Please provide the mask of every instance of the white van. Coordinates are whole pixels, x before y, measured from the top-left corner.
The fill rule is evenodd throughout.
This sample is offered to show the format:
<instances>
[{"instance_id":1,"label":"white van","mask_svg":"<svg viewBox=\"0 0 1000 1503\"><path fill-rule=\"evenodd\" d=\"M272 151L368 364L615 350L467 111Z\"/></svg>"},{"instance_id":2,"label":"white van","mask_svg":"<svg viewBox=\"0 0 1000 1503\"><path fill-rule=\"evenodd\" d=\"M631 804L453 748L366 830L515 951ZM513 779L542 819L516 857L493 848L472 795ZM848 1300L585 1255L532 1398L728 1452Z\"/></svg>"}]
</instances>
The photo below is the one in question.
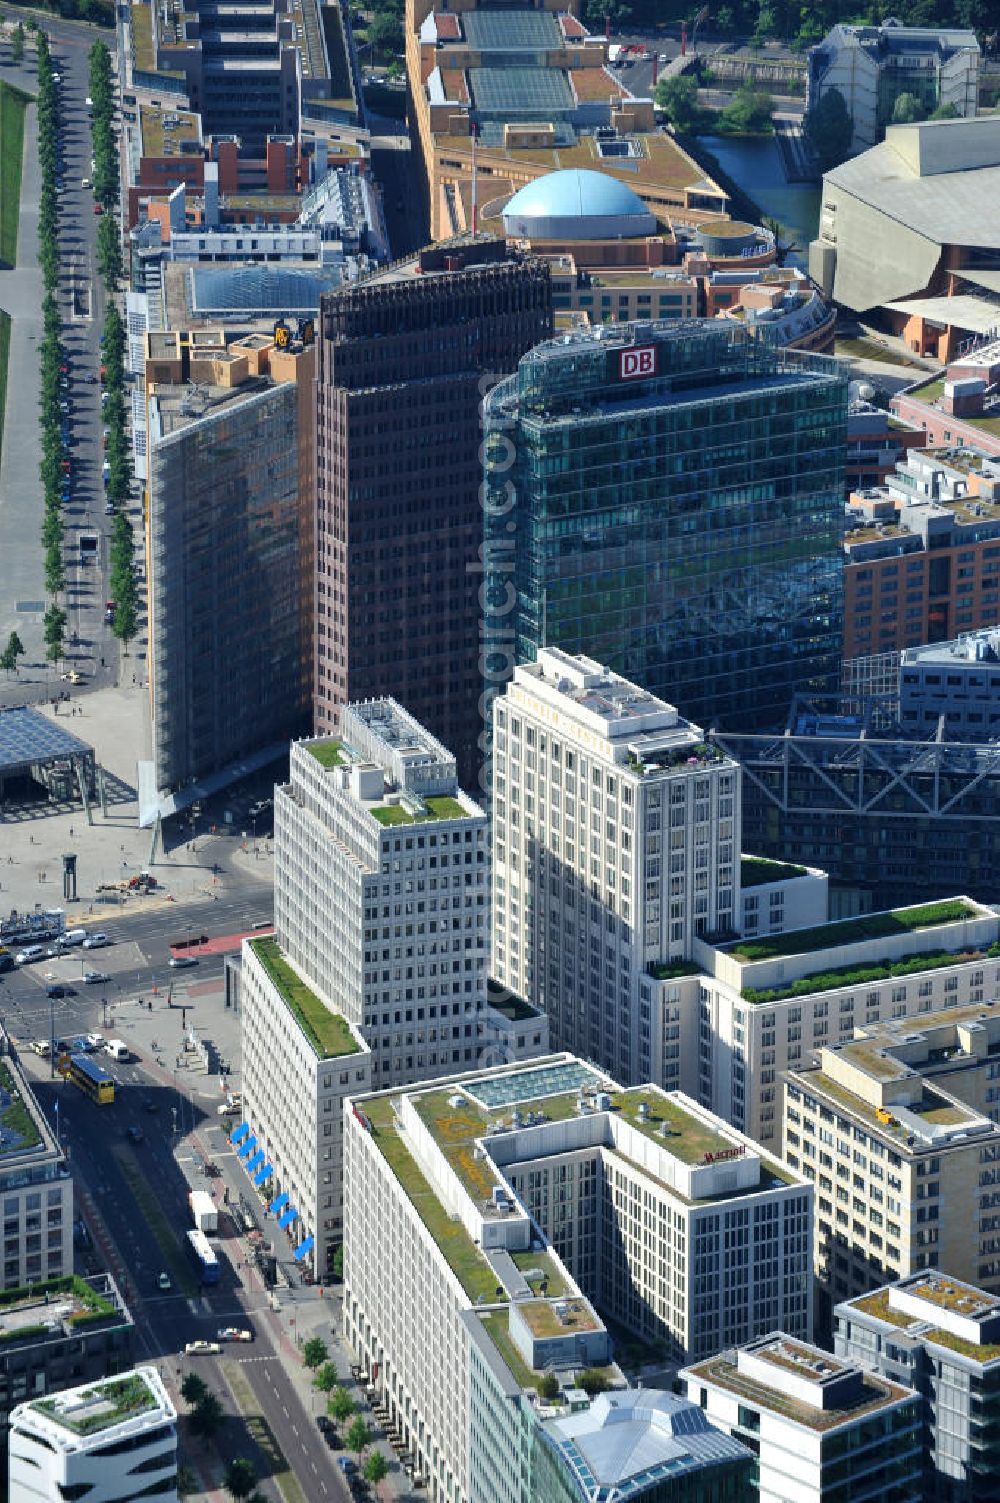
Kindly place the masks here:
<instances>
[{"instance_id":1,"label":"white van","mask_svg":"<svg viewBox=\"0 0 1000 1503\"><path fill-rule=\"evenodd\" d=\"M106 1041L104 1048L104 1052L117 1061L128 1061L130 1058L130 1052L128 1047L125 1042L119 1039L111 1039Z\"/></svg>"}]
</instances>

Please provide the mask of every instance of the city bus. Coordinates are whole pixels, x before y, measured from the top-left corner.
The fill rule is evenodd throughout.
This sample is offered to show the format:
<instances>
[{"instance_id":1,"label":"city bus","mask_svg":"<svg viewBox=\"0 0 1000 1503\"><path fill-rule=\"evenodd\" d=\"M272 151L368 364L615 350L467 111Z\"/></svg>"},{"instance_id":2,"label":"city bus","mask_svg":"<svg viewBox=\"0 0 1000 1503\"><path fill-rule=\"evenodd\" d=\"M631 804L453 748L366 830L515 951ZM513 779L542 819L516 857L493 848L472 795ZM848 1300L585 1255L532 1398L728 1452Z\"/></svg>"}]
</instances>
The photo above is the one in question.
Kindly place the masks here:
<instances>
[{"instance_id":1,"label":"city bus","mask_svg":"<svg viewBox=\"0 0 1000 1503\"><path fill-rule=\"evenodd\" d=\"M115 1092L115 1081L106 1070L85 1054L73 1054L70 1059L69 1078L98 1105L110 1104L114 1102Z\"/></svg>"},{"instance_id":2,"label":"city bus","mask_svg":"<svg viewBox=\"0 0 1000 1503\"><path fill-rule=\"evenodd\" d=\"M203 1285L216 1284L219 1280L219 1264L216 1254L204 1233L196 1229L186 1232L186 1240L189 1256L196 1267Z\"/></svg>"}]
</instances>

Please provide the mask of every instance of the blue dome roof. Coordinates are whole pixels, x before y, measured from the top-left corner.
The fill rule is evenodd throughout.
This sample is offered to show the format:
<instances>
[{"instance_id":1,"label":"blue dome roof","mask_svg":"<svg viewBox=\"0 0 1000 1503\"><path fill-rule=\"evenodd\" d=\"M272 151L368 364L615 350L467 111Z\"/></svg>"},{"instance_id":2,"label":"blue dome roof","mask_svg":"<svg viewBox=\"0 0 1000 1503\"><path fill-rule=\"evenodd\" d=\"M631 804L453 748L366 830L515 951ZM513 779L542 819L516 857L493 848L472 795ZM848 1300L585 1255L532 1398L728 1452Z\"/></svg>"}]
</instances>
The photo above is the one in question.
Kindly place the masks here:
<instances>
[{"instance_id":1,"label":"blue dome roof","mask_svg":"<svg viewBox=\"0 0 1000 1503\"><path fill-rule=\"evenodd\" d=\"M513 233L535 233L539 235L568 235L583 239L615 235L639 235L655 233L656 221L639 196L628 185L613 177L597 171L578 169L568 169L554 172L529 183L515 193L503 210L504 226Z\"/></svg>"}]
</instances>

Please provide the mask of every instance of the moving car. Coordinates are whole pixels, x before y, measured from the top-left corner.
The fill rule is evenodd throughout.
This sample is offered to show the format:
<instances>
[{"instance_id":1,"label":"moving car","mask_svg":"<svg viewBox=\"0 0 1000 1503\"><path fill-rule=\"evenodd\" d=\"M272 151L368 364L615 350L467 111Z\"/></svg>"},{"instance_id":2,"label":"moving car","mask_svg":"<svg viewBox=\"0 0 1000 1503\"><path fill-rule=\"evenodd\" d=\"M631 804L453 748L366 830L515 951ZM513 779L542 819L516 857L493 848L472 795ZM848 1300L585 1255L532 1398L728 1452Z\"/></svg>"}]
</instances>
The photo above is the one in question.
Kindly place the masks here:
<instances>
[{"instance_id":1,"label":"moving car","mask_svg":"<svg viewBox=\"0 0 1000 1503\"><path fill-rule=\"evenodd\" d=\"M167 1273L164 1271L158 1275L157 1282L157 1288L162 1291L170 1291L172 1287L171 1281Z\"/></svg>"},{"instance_id":2,"label":"moving car","mask_svg":"<svg viewBox=\"0 0 1000 1503\"><path fill-rule=\"evenodd\" d=\"M70 682L71 684L78 685L84 681L82 676L77 670L71 670L60 675L61 680Z\"/></svg>"},{"instance_id":3,"label":"moving car","mask_svg":"<svg viewBox=\"0 0 1000 1503\"><path fill-rule=\"evenodd\" d=\"M94 1051L104 1045L104 1041L103 1035L99 1032L90 1032L86 1037L86 1041Z\"/></svg>"},{"instance_id":4,"label":"moving car","mask_svg":"<svg viewBox=\"0 0 1000 1503\"><path fill-rule=\"evenodd\" d=\"M197 957L185 955L179 956L172 956L167 964L172 968L185 968L197 965L198 963Z\"/></svg>"},{"instance_id":5,"label":"moving car","mask_svg":"<svg viewBox=\"0 0 1000 1503\"><path fill-rule=\"evenodd\" d=\"M109 974L98 971L89 969L84 971L82 978L85 984L107 984L110 980Z\"/></svg>"},{"instance_id":6,"label":"moving car","mask_svg":"<svg viewBox=\"0 0 1000 1503\"><path fill-rule=\"evenodd\" d=\"M61 947L65 948L72 947L83 944L87 937L87 931L81 928L67 930L57 937L57 944Z\"/></svg>"},{"instance_id":7,"label":"moving car","mask_svg":"<svg viewBox=\"0 0 1000 1503\"><path fill-rule=\"evenodd\" d=\"M251 1342L253 1339L253 1334L250 1330L232 1327L227 1327L219 1330L217 1334L217 1339L221 1342L229 1341L246 1342Z\"/></svg>"},{"instance_id":8,"label":"moving car","mask_svg":"<svg viewBox=\"0 0 1000 1503\"><path fill-rule=\"evenodd\" d=\"M217 1355L221 1353L221 1346L217 1343L205 1340L196 1340L185 1344L185 1355L191 1356L196 1355Z\"/></svg>"},{"instance_id":9,"label":"moving car","mask_svg":"<svg viewBox=\"0 0 1000 1503\"><path fill-rule=\"evenodd\" d=\"M99 932L88 934L83 941L83 948L88 949L99 948L108 946L111 942L108 936L105 933Z\"/></svg>"},{"instance_id":10,"label":"moving car","mask_svg":"<svg viewBox=\"0 0 1000 1503\"><path fill-rule=\"evenodd\" d=\"M46 988L46 996L52 999L64 998L73 994L71 988L59 983L49 983Z\"/></svg>"}]
</instances>

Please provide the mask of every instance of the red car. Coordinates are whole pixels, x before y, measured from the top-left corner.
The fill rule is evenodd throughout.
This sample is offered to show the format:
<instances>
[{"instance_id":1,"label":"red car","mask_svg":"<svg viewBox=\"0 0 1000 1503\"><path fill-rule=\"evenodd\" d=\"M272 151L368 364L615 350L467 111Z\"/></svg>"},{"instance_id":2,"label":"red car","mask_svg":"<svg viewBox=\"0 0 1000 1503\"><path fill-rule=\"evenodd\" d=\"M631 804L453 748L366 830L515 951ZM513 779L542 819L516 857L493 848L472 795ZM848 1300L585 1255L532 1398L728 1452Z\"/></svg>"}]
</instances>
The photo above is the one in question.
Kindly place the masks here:
<instances>
[{"instance_id":1,"label":"red car","mask_svg":"<svg viewBox=\"0 0 1000 1503\"><path fill-rule=\"evenodd\" d=\"M104 210L102 204L96 201L93 206L93 213L98 216L103 214Z\"/></svg>"}]
</instances>

